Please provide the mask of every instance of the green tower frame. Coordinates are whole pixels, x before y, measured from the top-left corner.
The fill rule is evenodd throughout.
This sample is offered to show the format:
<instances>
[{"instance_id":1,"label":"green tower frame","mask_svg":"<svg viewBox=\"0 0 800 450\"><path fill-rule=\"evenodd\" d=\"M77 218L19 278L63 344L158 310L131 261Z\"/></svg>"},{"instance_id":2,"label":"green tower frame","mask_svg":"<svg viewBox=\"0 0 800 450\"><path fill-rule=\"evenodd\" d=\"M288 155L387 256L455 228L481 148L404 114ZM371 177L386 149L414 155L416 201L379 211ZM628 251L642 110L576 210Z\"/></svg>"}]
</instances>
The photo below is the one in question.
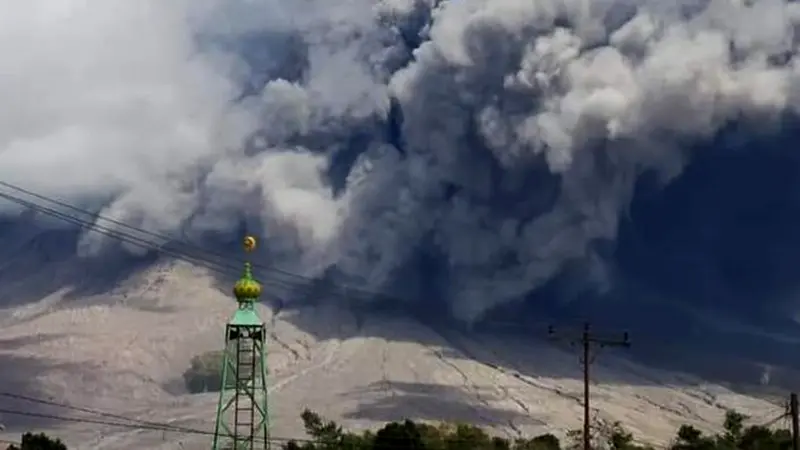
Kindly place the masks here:
<instances>
[{"instance_id":1,"label":"green tower frame","mask_svg":"<svg viewBox=\"0 0 800 450\"><path fill-rule=\"evenodd\" d=\"M253 278L251 264L246 262L243 276L236 284L233 290L239 307L226 325L224 357L212 450L269 450L270 444L266 354L265 343L266 331L265 324L254 310L261 293L261 285ZM244 239L246 252L255 249L255 238L248 237Z\"/></svg>"}]
</instances>

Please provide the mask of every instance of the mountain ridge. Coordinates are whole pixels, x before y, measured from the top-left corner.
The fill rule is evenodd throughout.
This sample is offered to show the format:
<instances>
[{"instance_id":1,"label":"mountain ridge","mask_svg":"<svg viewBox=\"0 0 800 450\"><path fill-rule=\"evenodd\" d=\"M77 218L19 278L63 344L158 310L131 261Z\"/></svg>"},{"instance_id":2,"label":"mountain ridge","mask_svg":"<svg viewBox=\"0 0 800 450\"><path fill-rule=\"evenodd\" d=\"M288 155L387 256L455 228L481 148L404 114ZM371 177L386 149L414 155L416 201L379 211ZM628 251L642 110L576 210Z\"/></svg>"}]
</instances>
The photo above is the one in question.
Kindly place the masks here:
<instances>
[{"instance_id":1,"label":"mountain ridge","mask_svg":"<svg viewBox=\"0 0 800 450\"><path fill-rule=\"evenodd\" d=\"M560 434L579 425L581 388L577 354L529 336L468 332L419 322L414 316L360 312L334 301L315 305L293 305L276 311L265 305L258 306L271 334L268 361L272 370L270 391L275 436L302 437L299 413L308 407L351 427L363 428L406 417L428 420L463 421L483 425L502 435L530 434L548 430ZM70 298L54 293L28 305L7 307L0 315L19 318L5 322L0 332L0 359L8 361L13 370L0 376L0 380L20 393L128 416L146 415L146 420L168 422L199 429L211 429L216 394L185 394L177 381L193 355L221 347L223 325L236 305L228 293L221 291L215 274L186 262L165 259L125 278L115 289L82 298ZM716 429L725 409L734 408L758 418L776 410L777 405L687 376L678 376L632 363L620 355L604 354L593 366L593 404L603 420L620 420L644 440L661 441L670 437L679 423L690 422L704 429ZM187 448L201 448L204 437L138 430L122 430L87 424L67 424L44 421L42 425L77 449L173 448L179 440ZM7 428L2 437L32 424L13 417L0 417ZM37 407L36 411L65 414L54 409ZM31 407L16 401L14 408Z\"/></svg>"}]
</instances>

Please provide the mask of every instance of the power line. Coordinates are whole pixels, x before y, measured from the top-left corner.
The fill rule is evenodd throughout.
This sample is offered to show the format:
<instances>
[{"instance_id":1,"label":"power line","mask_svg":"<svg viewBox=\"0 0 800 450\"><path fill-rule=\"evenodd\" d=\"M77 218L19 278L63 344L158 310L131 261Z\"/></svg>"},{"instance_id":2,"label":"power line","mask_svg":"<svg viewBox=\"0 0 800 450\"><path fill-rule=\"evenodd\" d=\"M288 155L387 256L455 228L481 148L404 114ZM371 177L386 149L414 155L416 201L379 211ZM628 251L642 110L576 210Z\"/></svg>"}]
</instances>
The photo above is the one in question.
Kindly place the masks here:
<instances>
[{"instance_id":1,"label":"power line","mask_svg":"<svg viewBox=\"0 0 800 450\"><path fill-rule=\"evenodd\" d=\"M148 250L154 250L164 254L201 265L212 270L220 271L226 266L220 266L199 258L194 258L184 253L180 253L166 249L156 244L129 234L113 230L98 224L93 224L76 217L15 197L5 193L0 193L0 197L35 211L43 213L79 227L87 229Z\"/></svg>"},{"instance_id":2,"label":"power line","mask_svg":"<svg viewBox=\"0 0 800 450\"><path fill-rule=\"evenodd\" d=\"M0 197L33 211L38 212L76 226L146 250L153 251L194 264L225 276L237 276L240 270L239 262L218 253L211 252L186 241L176 241L168 236L159 234L90 212L69 204L2 181L0 181L0 186L6 187L94 218L108 221L133 231L138 234L154 236L160 240L180 243L184 248L192 249L201 254L218 254L222 256L211 260L205 257L193 255L179 249L171 249L166 245L151 241L130 233L126 233L91 221L44 206L8 193L0 192ZM259 280L263 285L276 287L290 290L307 289L319 280L274 267L253 263L253 267L260 270L261 276ZM353 294L360 294L369 299L394 300L396 304L401 304L408 299L332 282L327 282L316 291L350 301ZM493 321L485 324L497 328L519 329L520 324ZM269 277L270 275L277 275L293 279Z\"/></svg>"},{"instance_id":3,"label":"power line","mask_svg":"<svg viewBox=\"0 0 800 450\"><path fill-rule=\"evenodd\" d=\"M0 192L0 198L76 226L82 229L109 237L118 241L194 264L225 276L238 276L240 270L240 262L234 260L228 255L201 247L196 244L134 226L32 191L10 183L0 180L0 187L4 187L35 198L95 219L92 221L48 207L6 192ZM259 280L263 285L292 290L310 288L318 279L291 272L274 266L252 262L252 266L262 275ZM391 300L398 304L415 300L413 299L327 280L320 288L323 293L350 301L354 294L367 299ZM484 324L491 327L502 328L519 329L521 324L492 321ZM105 221L131 231L127 232L97 223L97 220ZM149 236L161 242L146 239L141 236ZM546 322L541 322L542 330L546 327Z\"/></svg>"},{"instance_id":4,"label":"power line","mask_svg":"<svg viewBox=\"0 0 800 450\"><path fill-rule=\"evenodd\" d=\"M164 245L141 238L122 231L111 229L90 221L43 206L28 201L7 193L0 193L0 197L23 206L52 216L87 229L98 232L125 242L172 256L176 253L184 253L184 259L188 258L222 266L226 269L234 269L238 271L238 264L232 264L229 255L201 247L193 243L133 226L117 220L89 211L59 200L43 195L4 181L0 181L1 186L92 218L102 220L142 235L149 236L163 242L184 248L189 251L171 250L164 249ZM268 266L254 263L252 267L307 283L317 281L316 279L273 266ZM329 286L342 289L349 294L358 293L373 297L383 297L391 299L397 299L397 297L344 284L339 283ZM191 252L208 255L204 257L192 256Z\"/></svg>"},{"instance_id":5,"label":"power line","mask_svg":"<svg viewBox=\"0 0 800 450\"><path fill-rule=\"evenodd\" d=\"M35 403L62 408L108 418L122 420L149 426L173 428L177 431L185 429L179 426L174 426L170 424L141 420L90 408L76 406L65 403L57 402L9 392L0 392L0 396Z\"/></svg>"},{"instance_id":6,"label":"power line","mask_svg":"<svg viewBox=\"0 0 800 450\"><path fill-rule=\"evenodd\" d=\"M771 419L758 425L759 427L768 428L772 426L776 423L790 416L786 413L783 413Z\"/></svg>"},{"instance_id":7,"label":"power line","mask_svg":"<svg viewBox=\"0 0 800 450\"><path fill-rule=\"evenodd\" d=\"M4 181L0 181L0 185L13 190L62 207L68 209L77 213L86 215L94 219L99 219L130 230L150 236L163 241L176 243L187 247L192 250L196 250L206 254L224 259L228 259L228 255L211 250L202 248L195 244L189 242L177 240L172 237L135 227L125 223L78 207L56 199L42 195Z\"/></svg>"},{"instance_id":8,"label":"power line","mask_svg":"<svg viewBox=\"0 0 800 450\"><path fill-rule=\"evenodd\" d=\"M227 255L200 247L195 244L133 226L37 193L6 182L0 181L1 186L92 218L94 222L21 198L12 194L0 192L0 197L29 209L77 226L147 250L153 251L201 266L224 275L233 275L234 271L238 272L238 263L234 263ZM272 266L252 264L266 274L280 275L293 280L265 278L261 280L263 284L277 286L290 289L304 287L318 280ZM627 345L627 339L623 342L606 340L591 336L587 336L585 331L582 341L584 345L585 399L585 409L588 409L588 367L589 363L587 347L591 342L602 346L613 345ZM398 297L341 284L329 283L324 287L330 294L332 289L339 289L348 294L363 294L373 298L402 299ZM97 220L105 221L125 229L131 230L134 234L98 224ZM103 412L102 416L131 421L135 420ZM135 234L152 237L158 241L149 240ZM147 421L138 421L143 425L148 425ZM170 425L155 424L161 428ZM502 324L493 322L494 326Z\"/></svg>"},{"instance_id":9,"label":"power line","mask_svg":"<svg viewBox=\"0 0 800 450\"><path fill-rule=\"evenodd\" d=\"M149 231L75 206L4 181L0 181L1 186L38 199L96 219L102 220L132 231L138 234L151 236L168 244L155 242L111 228L38 204L11 194L0 192L0 197L29 209L55 218L74 225L150 251L155 251L173 258L189 262L226 276L238 275L240 265L224 254L200 247L193 243L179 240L169 236ZM308 288L310 284L319 280L274 267L253 263L254 268L260 269L265 276L260 281L265 285L289 289ZM405 299L384 293L366 290L342 284L330 282L321 287L326 294L363 294L369 297L399 300ZM505 323L493 321L484 324L492 327L505 326L516 329L520 328L520 323ZM292 280L268 277L275 274L292 278ZM179 244L179 249L168 248L169 244ZM213 255L215 258L194 255L190 253L198 253L202 255Z\"/></svg>"},{"instance_id":10,"label":"power line","mask_svg":"<svg viewBox=\"0 0 800 450\"><path fill-rule=\"evenodd\" d=\"M114 427L126 429L169 432L182 434L212 436L216 433L212 431L187 428L176 428L169 425L152 425L116 422L84 418L78 418L52 414L48 414L6 409L0 409L0 414L12 415L67 422L98 425ZM315 440L304 438L293 438L269 437L270 443L307 442L318 442Z\"/></svg>"},{"instance_id":11,"label":"power line","mask_svg":"<svg viewBox=\"0 0 800 450\"><path fill-rule=\"evenodd\" d=\"M212 431L180 427L175 427L169 424L165 424L151 423L153 424L115 422L95 419L71 417L67 416L26 411L6 409L0 409L0 414L12 415L54 420L59 421L110 426L140 430L168 431L187 434L214 435Z\"/></svg>"},{"instance_id":12,"label":"power line","mask_svg":"<svg viewBox=\"0 0 800 450\"><path fill-rule=\"evenodd\" d=\"M194 434L202 434L206 435L215 433L210 431L175 425L168 423L141 420L123 415L111 413L96 409L78 406L9 392L0 392L0 397L5 397L72 410L98 416L130 422L129 424L125 424L118 422L110 422L87 419L93 421L88 423L102 422L99 424L108 425L118 425L128 428L162 431L171 431L179 433ZM41 415L53 420L61 420L61 418L75 422L81 422L85 419L77 418L71 418L66 416L37 413L15 410L4 410L0 409L0 413L6 413L18 415L38 417ZM299 442L314 442L314 439L301 438L275 437L274 441L287 442L293 440Z\"/></svg>"},{"instance_id":13,"label":"power line","mask_svg":"<svg viewBox=\"0 0 800 450\"><path fill-rule=\"evenodd\" d=\"M71 417L57 414L48 414L17 410L5 409L0 408L0 414L3 414L76 423L98 425L134 430L171 432L178 434L211 436L215 435L214 431L185 427L177 427L170 424L160 424L152 421L150 425L142 423L138 424L134 423L127 423L86 418ZM304 443L320 443L320 439L293 437L285 437L271 436L269 439L270 443L287 443L291 442ZM453 437L448 439L458 442L467 442L474 441L475 437ZM383 437L389 441L406 441L402 438ZM399 450L406 450L405 446L399 445L395 448Z\"/></svg>"},{"instance_id":14,"label":"power line","mask_svg":"<svg viewBox=\"0 0 800 450\"><path fill-rule=\"evenodd\" d=\"M195 264L224 275L238 275L240 270L240 262L234 260L227 254L202 247L189 241L143 229L103 215L33 191L5 181L0 180L0 186L98 220L102 220L144 236L148 236L164 243L156 242L84 219L73 214L69 214L36 203L8 193L0 192L0 198L71 224L83 229L110 237L119 241ZM273 266L252 262L252 266L265 275L280 275L294 280L262 278L262 284L290 288L305 287L320 280ZM347 295L361 294L370 298L381 298L389 300L414 300L391 294L362 288L339 282L327 282L324 287L330 294L333 288ZM505 325L501 322L492 322L488 325ZM176 249L167 248L171 245L180 247ZM517 323L506 324L518 327ZM192 253L197 253L204 256L197 256Z\"/></svg>"},{"instance_id":15,"label":"power line","mask_svg":"<svg viewBox=\"0 0 800 450\"><path fill-rule=\"evenodd\" d=\"M591 426L590 409L590 367L593 359L591 353L591 349L592 345L597 345L602 348L611 346L616 347L629 347L630 343L627 331L623 333L622 338L611 339L592 334L590 330L590 324L586 321L582 332L578 338L570 337L568 339L573 342L579 342L582 347L582 354L581 361L583 368L583 429L582 433L583 445L583 450L591 450L591 435L590 430ZM548 331L551 338L556 338L554 326L550 326Z\"/></svg>"},{"instance_id":16,"label":"power line","mask_svg":"<svg viewBox=\"0 0 800 450\"><path fill-rule=\"evenodd\" d=\"M239 272L239 265L228 257L219 253L201 248L193 244L155 233L108 218L22 188L0 181L0 186L9 187L24 193L94 218L103 220L133 231L138 234L151 236L167 244L152 241L133 234L116 229L44 206L8 193L0 193L0 197L34 211L47 215L89 231L95 232L128 244L193 263L224 275L231 275ZM279 275L293 280L265 278L260 281L264 284L293 289L307 286L318 280L271 266L252 264L266 275ZM334 289L339 294L362 294L368 297L394 298L384 293L379 293L340 284L328 283L325 287L330 295ZM180 246L176 249L169 246L176 243ZM215 257L197 256L197 252L201 255L215 255Z\"/></svg>"},{"instance_id":17,"label":"power line","mask_svg":"<svg viewBox=\"0 0 800 450\"><path fill-rule=\"evenodd\" d=\"M201 257L194 256L178 250L174 250L131 234L118 231L82 219L5 193L0 193L0 197L7 200L25 207L34 211L39 212L77 226L82 229L98 233L143 249L157 252L174 258L192 263L223 275L231 276L238 272L239 268L231 263L226 264L221 262L209 260ZM295 281L271 278L262 278L262 284L288 288L297 288L306 286ZM258 266L268 275L275 272L271 267ZM314 279L306 278L305 283L310 282Z\"/></svg>"},{"instance_id":18,"label":"power line","mask_svg":"<svg viewBox=\"0 0 800 450\"><path fill-rule=\"evenodd\" d=\"M207 250L192 243L175 239L165 235L156 233L109 218L6 182L0 181L0 186L8 188L96 219L104 220L121 227L131 230L134 234L109 227L84 219L73 214L68 214L9 193L0 192L0 198L76 226L146 250L152 251L194 264L225 276L237 276L240 270L240 264L224 254ZM253 263L253 267L263 275L259 280L263 285L289 289L307 289L319 279L290 272L276 267ZM348 300L354 295L359 294L365 298L391 300L401 303L413 299L405 298L334 282L326 282L320 289L327 294ZM494 326L518 327L519 324L505 323L494 321L489 325ZM150 236L167 243L154 242L135 234ZM179 243L179 248L169 248L170 243ZM213 258L198 255L220 255Z\"/></svg>"}]
</instances>

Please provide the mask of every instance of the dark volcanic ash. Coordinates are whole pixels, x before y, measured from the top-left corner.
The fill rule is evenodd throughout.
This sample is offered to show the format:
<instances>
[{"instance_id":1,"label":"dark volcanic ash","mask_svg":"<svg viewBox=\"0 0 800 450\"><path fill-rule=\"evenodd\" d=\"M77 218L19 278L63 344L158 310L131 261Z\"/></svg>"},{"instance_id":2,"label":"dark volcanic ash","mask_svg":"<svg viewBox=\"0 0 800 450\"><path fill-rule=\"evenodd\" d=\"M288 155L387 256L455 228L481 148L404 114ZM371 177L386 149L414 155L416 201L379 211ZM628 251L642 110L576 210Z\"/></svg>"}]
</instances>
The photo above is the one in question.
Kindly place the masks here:
<instances>
[{"instance_id":1,"label":"dark volcanic ash","mask_svg":"<svg viewBox=\"0 0 800 450\"><path fill-rule=\"evenodd\" d=\"M64 2L33 0L0 8L0 98L13 106L0 113L0 179L100 211L104 215L157 232L178 236L237 231L243 221L263 231L272 263L312 276L328 276L375 291L403 291L405 296L444 298L455 317L472 322L500 305L518 301L567 274L571 291L609 292L629 278L696 302L748 301L758 311L790 313L797 272L791 253L800 243L788 230L799 223L796 178L799 166L793 145L800 88L795 31L800 15L798 4L779 0L690 2L555 0L340 0ZM85 255L103 250L109 243L87 233L77 247Z\"/></svg>"}]
</instances>

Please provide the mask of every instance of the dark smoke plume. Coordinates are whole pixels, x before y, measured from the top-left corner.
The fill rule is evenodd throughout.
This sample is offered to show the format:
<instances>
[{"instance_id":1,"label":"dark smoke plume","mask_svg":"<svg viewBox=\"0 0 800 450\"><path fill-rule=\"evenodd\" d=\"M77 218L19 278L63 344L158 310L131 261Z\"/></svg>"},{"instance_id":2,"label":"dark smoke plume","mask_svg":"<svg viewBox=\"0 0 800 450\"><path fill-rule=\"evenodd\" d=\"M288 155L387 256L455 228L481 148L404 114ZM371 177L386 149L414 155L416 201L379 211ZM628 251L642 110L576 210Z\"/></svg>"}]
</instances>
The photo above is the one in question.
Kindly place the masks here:
<instances>
[{"instance_id":1,"label":"dark smoke plume","mask_svg":"<svg viewBox=\"0 0 800 450\"><path fill-rule=\"evenodd\" d=\"M196 0L118 2L29 0L0 7L0 96L9 107L0 111L0 178L156 232L178 236L237 231L243 222L263 230L272 262L310 276L331 276L378 292L405 289L410 296L434 295L446 301L454 317L472 322L498 306L520 301L560 281L561 291L609 293L630 280L688 299L763 294L790 314L797 272L783 265L797 260L782 253L800 247L790 230L773 223L796 224L798 162L788 140L795 135L800 82L795 31L800 15L798 4L779 0L644 1L622 0L269 0L264 2ZM110 243L87 233L77 247L86 256L102 251Z\"/></svg>"}]
</instances>

